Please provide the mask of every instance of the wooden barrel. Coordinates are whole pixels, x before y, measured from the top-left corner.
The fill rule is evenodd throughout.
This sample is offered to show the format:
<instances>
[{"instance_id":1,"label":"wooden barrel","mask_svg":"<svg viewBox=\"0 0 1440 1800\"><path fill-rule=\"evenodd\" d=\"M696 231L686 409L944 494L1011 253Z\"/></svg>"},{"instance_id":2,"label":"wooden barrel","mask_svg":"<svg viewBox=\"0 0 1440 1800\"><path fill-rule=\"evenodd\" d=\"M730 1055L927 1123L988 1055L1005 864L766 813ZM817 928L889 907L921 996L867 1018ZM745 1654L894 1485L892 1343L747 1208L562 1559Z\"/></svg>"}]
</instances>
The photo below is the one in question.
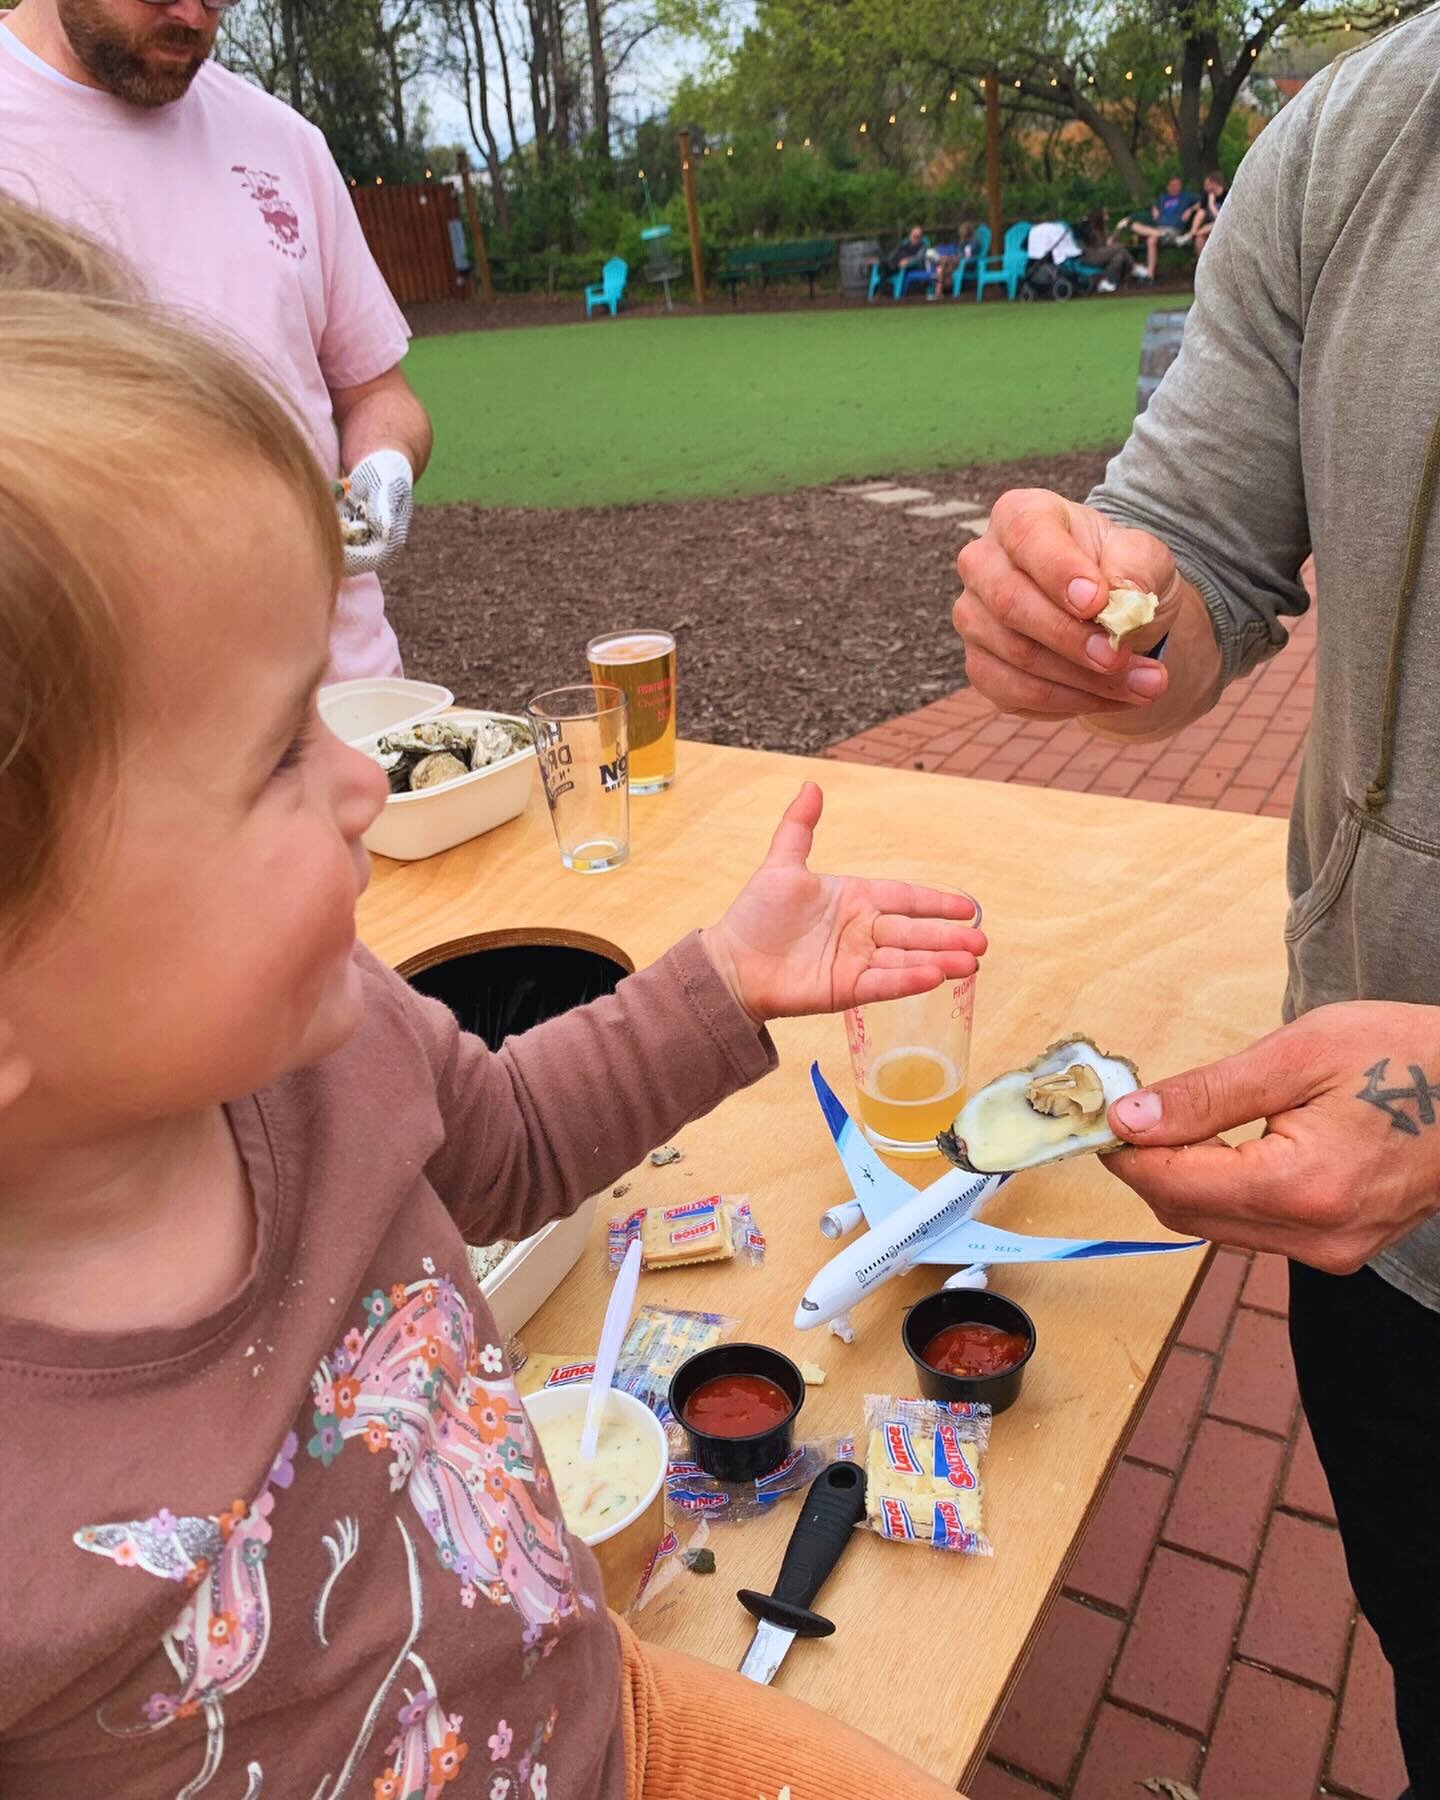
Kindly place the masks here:
<instances>
[{"instance_id":1,"label":"wooden barrel","mask_svg":"<svg viewBox=\"0 0 1440 1800\"><path fill-rule=\"evenodd\" d=\"M1180 352L1188 308L1153 312L1145 321L1140 360L1136 410L1138 414L1144 411L1164 375Z\"/></svg>"},{"instance_id":2,"label":"wooden barrel","mask_svg":"<svg viewBox=\"0 0 1440 1800\"><path fill-rule=\"evenodd\" d=\"M857 240L842 243L839 252L838 267L841 292L863 295L868 291L870 265L882 255L881 245L876 240Z\"/></svg>"}]
</instances>

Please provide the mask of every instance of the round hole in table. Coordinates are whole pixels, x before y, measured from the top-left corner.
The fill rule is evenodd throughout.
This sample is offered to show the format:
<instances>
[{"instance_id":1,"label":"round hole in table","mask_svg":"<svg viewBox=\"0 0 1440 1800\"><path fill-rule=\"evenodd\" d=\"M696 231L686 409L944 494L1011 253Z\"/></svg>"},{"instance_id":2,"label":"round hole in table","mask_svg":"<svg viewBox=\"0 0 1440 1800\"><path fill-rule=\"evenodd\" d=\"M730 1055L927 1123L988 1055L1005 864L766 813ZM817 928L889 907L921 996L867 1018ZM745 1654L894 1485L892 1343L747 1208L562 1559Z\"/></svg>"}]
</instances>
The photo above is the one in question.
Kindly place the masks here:
<instances>
[{"instance_id":1,"label":"round hole in table","mask_svg":"<svg viewBox=\"0 0 1440 1800\"><path fill-rule=\"evenodd\" d=\"M418 991L447 1005L463 1029L479 1036L495 1051L507 1037L614 991L621 979L635 968L631 959L617 946L588 934L551 932L531 938L518 931L506 931L461 939L425 950L399 966L399 973Z\"/></svg>"}]
</instances>

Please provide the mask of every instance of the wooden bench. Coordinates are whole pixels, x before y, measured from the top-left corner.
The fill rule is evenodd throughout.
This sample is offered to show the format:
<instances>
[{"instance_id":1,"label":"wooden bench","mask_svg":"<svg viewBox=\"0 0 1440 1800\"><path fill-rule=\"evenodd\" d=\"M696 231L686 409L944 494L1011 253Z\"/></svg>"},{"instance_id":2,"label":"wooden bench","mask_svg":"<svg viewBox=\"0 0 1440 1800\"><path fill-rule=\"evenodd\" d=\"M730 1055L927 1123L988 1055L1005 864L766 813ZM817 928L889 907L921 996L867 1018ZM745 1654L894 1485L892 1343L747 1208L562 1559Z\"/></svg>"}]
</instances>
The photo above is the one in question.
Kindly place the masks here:
<instances>
[{"instance_id":1,"label":"wooden bench","mask_svg":"<svg viewBox=\"0 0 1440 1800\"><path fill-rule=\"evenodd\" d=\"M827 268L834 255L834 242L825 238L797 242L748 245L729 251L718 279L729 288L731 300L735 303L738 286L743 283L759 284L762 290L772 278L805 277L808 281L810 299L815 297L815 278Z\"/></svg>"}]
</instances>

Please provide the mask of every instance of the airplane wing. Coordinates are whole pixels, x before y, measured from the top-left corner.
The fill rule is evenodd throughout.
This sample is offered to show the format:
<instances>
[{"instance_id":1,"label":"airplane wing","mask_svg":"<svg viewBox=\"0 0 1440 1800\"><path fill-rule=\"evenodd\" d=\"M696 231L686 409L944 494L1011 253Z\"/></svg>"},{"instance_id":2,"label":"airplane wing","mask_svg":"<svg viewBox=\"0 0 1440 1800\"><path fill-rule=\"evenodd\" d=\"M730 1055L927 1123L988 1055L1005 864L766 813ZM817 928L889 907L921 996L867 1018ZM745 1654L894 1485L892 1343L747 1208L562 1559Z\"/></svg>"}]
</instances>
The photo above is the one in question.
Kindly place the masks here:
<instances>
[{"instance_id":1,"label":"airplane wing","mask_svg":"<svg viewBox=\"0 0 1440 1800\"><path fill-rule=\"evenodd\" d=\"M1171 1241L1086 1240L1023 1235L977 1221L968 1221L917 1252L912 1260L916 1263L956 1266L971 1264L1013 1264L1048 1261L1083 1260L1188 1250L1203 1247L1205 1240Z\"/></svg>"},{"instance_id":2,"label":"airplane wing","mask_svg":"<svg viewBox=\"0 0 1440 1800\"><path fill-rule=\"evenodd\" d=\"M900 1206L914 1199L917 1191L899 1175L886 1167L825 1080L816 1061L811 1068L812 1083L854 1195L863 1209L868 1227L873 1228L882 1223Z\"/></svg>"}]
</instances>

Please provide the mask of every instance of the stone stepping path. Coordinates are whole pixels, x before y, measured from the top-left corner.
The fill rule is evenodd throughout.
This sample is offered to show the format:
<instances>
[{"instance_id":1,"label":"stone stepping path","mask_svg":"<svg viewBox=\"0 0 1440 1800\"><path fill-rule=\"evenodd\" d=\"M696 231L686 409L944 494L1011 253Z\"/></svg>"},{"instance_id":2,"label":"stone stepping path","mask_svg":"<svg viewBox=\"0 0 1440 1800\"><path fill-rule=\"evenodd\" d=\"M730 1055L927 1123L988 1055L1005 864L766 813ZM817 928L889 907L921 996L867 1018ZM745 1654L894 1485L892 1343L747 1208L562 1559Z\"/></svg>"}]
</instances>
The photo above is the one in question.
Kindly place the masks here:
<instances>
[{"instance_id":1,"label":"stone stepping path","mask_svg":"<svg viewBox=\"0 0 1440 1800\"><path fill-rule=\"evenodd\" d=\"M859 497L870 503L888 506L900 505L912 502L933 500L933 494L927 489L904 487L894 487L867 491Z\"/></svg>"},{"instance_id":2,"label":"stone stepping path","mask_svg":"<svg viewBox=\"0 0 1440 1800\"><path fill-rule=\"evenodd\" d=\"M836 487L834 492L880 505L903 507L907 516L937 521L951 520L973 535L981 535L988 527L989 514L986 508L974 502L954 499L938 500L930 490L900 485L889 481L876 480Z\"/></svg>"},{"instance_id":3,"label":"stone stepping path","mask_svg":"<svg viewBox=\"0 0 1440 1800\"><path fill-rule=\"evenodd\" d=\"M975 503L957 500L947 500L906 508L910 516L932 519L953 519L964 521L970 529L978 534L987 528L989 515L985 508Z\"/></svg>"}]
</instances>

